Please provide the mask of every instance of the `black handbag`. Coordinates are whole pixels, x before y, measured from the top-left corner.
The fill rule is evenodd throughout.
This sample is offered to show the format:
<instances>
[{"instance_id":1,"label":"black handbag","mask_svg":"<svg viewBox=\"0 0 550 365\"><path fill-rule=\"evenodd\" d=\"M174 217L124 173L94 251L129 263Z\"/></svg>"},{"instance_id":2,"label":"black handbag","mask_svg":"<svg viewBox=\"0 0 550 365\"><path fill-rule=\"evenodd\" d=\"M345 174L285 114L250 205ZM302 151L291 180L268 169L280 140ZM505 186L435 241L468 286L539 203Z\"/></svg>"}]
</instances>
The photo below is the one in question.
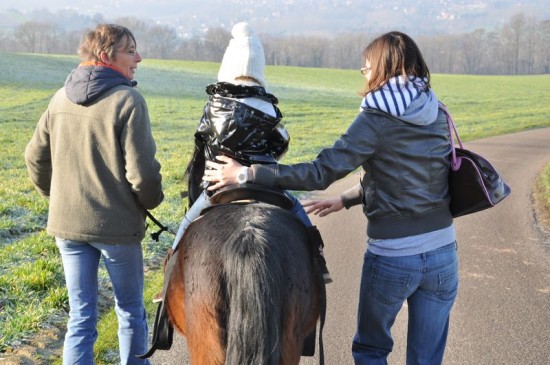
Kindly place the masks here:
<instances>
[{"instance_id":1,"label":"black handbag","mask_svg":"<svg viewBox=\"0 0 550 365\"><path fill-rule=\"evenodd\" d=\"M440 107L446 115L450 133L450 138L452 150L451 165L449 176L450 210L453 217L458 217L480 211L494 206L500 202L511 193L511 189L502 179L491 163L481 156L471 151L464 149L452 117L446 107L440 103ZM453 133L458 143L459 147L455 147Z\"/></svg>"}]
</instances>

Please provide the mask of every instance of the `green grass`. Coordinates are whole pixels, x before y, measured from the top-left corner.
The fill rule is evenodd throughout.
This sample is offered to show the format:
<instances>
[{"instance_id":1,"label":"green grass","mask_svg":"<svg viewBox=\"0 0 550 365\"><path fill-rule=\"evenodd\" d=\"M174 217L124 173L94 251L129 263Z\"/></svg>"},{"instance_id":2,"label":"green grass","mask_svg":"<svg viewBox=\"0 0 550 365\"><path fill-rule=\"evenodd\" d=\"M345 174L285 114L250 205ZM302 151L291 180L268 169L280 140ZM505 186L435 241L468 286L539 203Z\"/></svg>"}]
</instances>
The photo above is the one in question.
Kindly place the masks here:
<instances>
[{"instance_id":1,"label":"green grass","mask_svg":"<svg viewBox=\"0 0 550 365\"><path fill-rule=\"evenodd\" d=\"M55 91L62 86L67 75L78 63L77 57L0 53L0 64L3 71L0 75L0 197L0 351L9 348L13 342L27 337L41 328L41 324L54 314L66 311L67 303L62 267L54 240L44 232L47 215L47 200L40 197L28 179L23 157L24 149L34 130L36 123ZM216 80L218 64L203 62L144 60L137 71L138 88L147 100L162 170L165 201L153 213L163 223L175 229L183 215L186 202L180 198L183 171L190 157L193 144L193 135L205 101L204 86ZM267 66L266 75L270 89L279 99L279 104L284 116L284 123L291 135L291 146L282 163L291 163L313 159L322 148L330 146L351 122L357 113L360 101L357 92L361 89L363 80L358 71ZM434 74L433 86L436 93L452 112L464 141L523 130L550 126L550 87L550 75L513 77L448 75ZM112 311L106 311L101 319L96 353L99 364L116 363L116 320ZM147 237L143 243L146 264L154 265L171 244L172 236L164 233L158 243ZM150 298L161 286L162 275L160 270L150 270L146 276L146 298ZM150 320L154 314L154 306L147 301ZM99 276L106 279L104 269Z\"/></svg>"},{"instance_id":2,"label":"green grass","mask_svg":"<svg viewBox=\"0 0 550 365\"><path fill-rule=\"evenodd\" d=\"M549 213L546 217L550 219L550 163L544 167L544 168L538 178L537 183L537 188L539 192L538 198L545 211Z\"/></svg>"}]
</instances>

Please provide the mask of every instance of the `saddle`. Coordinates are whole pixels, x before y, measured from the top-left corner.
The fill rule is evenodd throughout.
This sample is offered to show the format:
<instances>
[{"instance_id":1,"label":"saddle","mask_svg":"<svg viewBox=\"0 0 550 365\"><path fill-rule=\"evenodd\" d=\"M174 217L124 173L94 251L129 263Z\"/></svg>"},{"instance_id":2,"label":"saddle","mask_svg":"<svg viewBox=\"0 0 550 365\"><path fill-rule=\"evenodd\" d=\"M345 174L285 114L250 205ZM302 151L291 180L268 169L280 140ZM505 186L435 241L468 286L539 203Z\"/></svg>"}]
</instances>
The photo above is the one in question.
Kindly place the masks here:
<instances>
[{"instance_id":1,"label":"saddle","mask_svg":"<svg viewBox=\"0 0 550 365\"><path fill-rule=\"evenodd\" d=\"M210 200L213 205L220 204L225 204L237 202L261 202L277 206L287 210L293 208L293 202L285 193L280 190L252 183L246 183L242 184L238 184L225 186L214 193L210 198Z\"/></svg>"},{"instance_id":2,"label":"saddle","mask_svg":"<svg viewBox=\"0 0 550 365\"><path fill-rule=\"evenodd\" d=\"M224 204L245 204L261 202L276 206L288 210L292 208L294 203L283 191L276 189L256 184L249 183L241 184L229 185L216 191L210 198L212 205L201 212L201 216L209 210ZM142 359L146 359L152 356L156 350L170 350L173 340L173 327L169 320L167 311L165 306L167 289L169 278L176 261L178 245L166 265L165 272L163 293L163 300L158 303L154 324L153 337L152 343L150 349L144 354L135 356ZM319 276L318 280L322 283L320 296L321 298L321 309L319 335L320 364L324 364L324 354L323 347L322 332L325 320L326 304L326 298L325 285L322 276ZM305 339L302 356L314 356L315 352L315 348L316 330Z\"/></svg>"}]
</instances>

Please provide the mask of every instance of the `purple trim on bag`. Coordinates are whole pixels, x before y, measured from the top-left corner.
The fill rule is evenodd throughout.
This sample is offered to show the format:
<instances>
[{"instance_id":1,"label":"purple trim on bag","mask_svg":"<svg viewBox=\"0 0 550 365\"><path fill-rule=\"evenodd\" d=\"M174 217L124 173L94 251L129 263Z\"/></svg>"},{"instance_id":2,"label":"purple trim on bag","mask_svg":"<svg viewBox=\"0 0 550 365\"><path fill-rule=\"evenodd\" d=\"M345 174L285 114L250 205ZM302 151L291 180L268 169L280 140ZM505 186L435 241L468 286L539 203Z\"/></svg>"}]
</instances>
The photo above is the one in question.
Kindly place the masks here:
<instances>
[{"instance_id":1,"label":"purple trim on bag","mask_svg":"<svg viewBox=\"0 0 550 365\"><path fill-rule=\"evenodd\" d=\"M454 141L453 132L454 130L454 134L461 149L463 146L452 117L445 105L440 102L439 105L440 109L445 113L447 120L449 128L451 145L452 149L452 153L451 168L456 172L460 167L461 161L461 157L457 158L456 155L455 145Z\"/></svg>"},{"instance_id":2,"label":"purple trim on bag","mask_svg":"<svg viewBox=\"0 0 550 365\"><path fill-rule=\"evenodd\" d=\"M455 144L454 142L453 131L461 151L461 154L467 153L468 154L474 154L464 149L454 122L453 118L445 105L439 102L439 107L445 114L447 118L447 123L449 127L449 137L451 141L451 169L454 171L459 171L463 159L470 161L471 168L475 169L481 183L477 184L477 188L481 187L483 193L487 199L486 203L490 203L485 207L494 206L511 193L510 192L509 187L503 182L502 184L504 188L502 192L504 196L499 196L496 201L493 201L493 197L485 185L482 181L485 172L479 169L478 163L482 161L486 168L488 167L496 173L495 169L491 163L480 156L476 156L476 158L481 161L476 161L466 156L457 156ZM496 177L500 179L497 174Z\"/></svg>"}]
</instances>

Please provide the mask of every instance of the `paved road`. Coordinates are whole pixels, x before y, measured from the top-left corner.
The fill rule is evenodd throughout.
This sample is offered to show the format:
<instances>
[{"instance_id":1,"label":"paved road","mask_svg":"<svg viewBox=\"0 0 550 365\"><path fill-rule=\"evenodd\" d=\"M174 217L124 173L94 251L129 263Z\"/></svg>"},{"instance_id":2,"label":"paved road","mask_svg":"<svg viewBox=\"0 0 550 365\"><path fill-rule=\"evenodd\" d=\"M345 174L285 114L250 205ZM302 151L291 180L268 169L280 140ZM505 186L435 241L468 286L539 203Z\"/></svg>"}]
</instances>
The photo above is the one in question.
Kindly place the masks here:
<instances>
[{"instance_id":1,"label":"paved road","mask_svg":"<svg viewBox=\"0 0 550 365\"><path fill-rule=\"evenodd\" d=\"M458 297L452 313L451 326L444 364L471 365L550 365L550 235L537 226L532 203L532 188L534 180L543 165L550 162L550 128L468 142L467 147L487 157L511 186L513 193L496 208L456 219L460 265L460 285ZM354 332L360 273L364 249L366 220L358 206L349 210L322 218L312 217L325 238L327 259L334 282L327 286L328 308L325 329L325 357L327 365L344 365L353 363L350 352L351 340ZM394 326L395 347L389 359L390 364L404 364L407 312L403 309ZM177 335L171 351L159 351L152 359L153 364L189 364L184 340ZM331 196L356 183L359 176L354 174L337 183L317 196ZM301 364L318 364L318 357L302 358Z\"/></svg>"}]
</instances>

